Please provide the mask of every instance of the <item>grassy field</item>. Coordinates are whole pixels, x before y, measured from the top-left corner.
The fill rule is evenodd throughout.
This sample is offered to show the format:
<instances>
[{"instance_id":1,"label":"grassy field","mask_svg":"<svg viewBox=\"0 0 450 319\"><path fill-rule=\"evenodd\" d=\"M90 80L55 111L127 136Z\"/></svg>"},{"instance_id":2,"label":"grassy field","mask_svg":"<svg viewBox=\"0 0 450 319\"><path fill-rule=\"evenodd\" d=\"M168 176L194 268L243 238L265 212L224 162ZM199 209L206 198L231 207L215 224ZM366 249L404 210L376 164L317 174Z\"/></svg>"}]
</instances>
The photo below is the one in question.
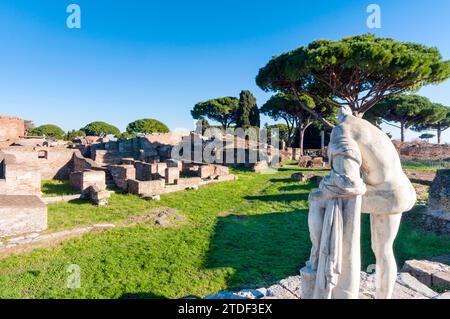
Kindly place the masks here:
<instances>
[{"instance_id":1,"label":"grassy field","mask_svg":"<svg viewBox=\"0 0 450 319\"><path fill-rule=\"evenodd\" d=\"M436 171L440 169L450 169L450 161L431 160L427 161L423 160L402 160L402 165L404 169L406 169L418 171Z\"/></svg>"},{"instance_id":2,"label":"grassy field","mask_svg":"<svg viewBox=\"0 0 450 319\"><path fill-rule=\"evenodd\" d=\"M307 222L307 197L314 185L295 182L289 178L296 168L288 167L273 175L238 172L239 181L214 184L192 191L188 191L164 195L160 202L149 202L132 195L113 195L107 208L98 208L86 202L79 201L49 205L49 231L64 229L101 222L119 222L133 216L146 214L157 207L167 207L175 209L186 218L186 223L177 227L161 228L149 223L113 229L102 233L92 233L80 238L71 240L52 248L35 250L31 253L0 260L0 298L178 298L190 296L202 296L224 290L268 286L288 276L296 274L309 255L310 245ZM405 218L395 245L396 255L400 264L406 259L431 257L450 253L449 239L421 230L414 218ZM369 219L364 215L362 241L363 265L367 266L375 261L370 248ZM73 263L81 268L81 289L67 289L68 268ZM44 187L47 195L72 192L64 183Z\"/></svg>"}]
</instances>

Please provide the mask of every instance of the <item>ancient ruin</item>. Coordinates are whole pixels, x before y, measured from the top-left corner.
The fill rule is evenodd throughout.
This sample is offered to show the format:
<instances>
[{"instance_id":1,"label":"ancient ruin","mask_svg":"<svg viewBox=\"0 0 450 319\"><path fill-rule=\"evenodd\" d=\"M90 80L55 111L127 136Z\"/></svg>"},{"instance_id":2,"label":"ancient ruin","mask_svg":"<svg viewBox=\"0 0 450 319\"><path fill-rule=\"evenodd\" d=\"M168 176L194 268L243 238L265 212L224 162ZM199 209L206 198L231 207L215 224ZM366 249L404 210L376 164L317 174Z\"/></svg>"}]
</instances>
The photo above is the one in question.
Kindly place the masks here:
<instances>
[{"instance_id":1,"label":"ancient ruin","mask_svg":"<svg viewBox=\"0 0 450 319\"><path fill-rule=\"evenodd\" d=\"M90 200L97 206L106 206L112 191L125 192L141 196L146 199L158 199L161 194L197 188L212 182L231 181L236 179L225 166L171 158L172 149L186 140L191 141L196 136L176 133L152 134L145 137L114 141L104 138L87 137L78 139L72 143L37 137L28 138L24 136L24 121L10 117L1 117L0 148L0 237L39 232L47 228L47 209L41 197L41 181L54 179L68 180L73 188L79 191L81 198ZM202 148L206 144L201 140ZM46 198L45 202L54 202ZM60 200L66 200L63 196Z\"/></svg>"}]
</instances>

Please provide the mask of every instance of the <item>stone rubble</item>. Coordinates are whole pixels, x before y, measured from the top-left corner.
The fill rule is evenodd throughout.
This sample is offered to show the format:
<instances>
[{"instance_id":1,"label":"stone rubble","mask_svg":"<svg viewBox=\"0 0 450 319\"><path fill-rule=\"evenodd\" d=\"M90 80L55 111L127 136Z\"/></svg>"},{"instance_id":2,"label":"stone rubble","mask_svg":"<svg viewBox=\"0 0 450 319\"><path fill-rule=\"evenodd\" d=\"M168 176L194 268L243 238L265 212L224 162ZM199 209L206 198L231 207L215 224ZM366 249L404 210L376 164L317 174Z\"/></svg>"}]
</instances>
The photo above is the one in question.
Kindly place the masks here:
<instances>
[{"instance_id":1,"label":"stone rubble","mask_svg":"<svg viewBox=\"0 0 450 319\"><path fill-rule=\"evenodd\" d=\"M205 299L301 299L301 276L291 276L268 288L250 289L245 289L237 292L223 291L216 294L206 296ZM394 290L393 299L450 299L450 291L440 294L432 290L407 273L399 273L397 279ZM374 276L361 271L361 278L360 299L375 299L375 289Z\"/></svg>"}]
</instances>

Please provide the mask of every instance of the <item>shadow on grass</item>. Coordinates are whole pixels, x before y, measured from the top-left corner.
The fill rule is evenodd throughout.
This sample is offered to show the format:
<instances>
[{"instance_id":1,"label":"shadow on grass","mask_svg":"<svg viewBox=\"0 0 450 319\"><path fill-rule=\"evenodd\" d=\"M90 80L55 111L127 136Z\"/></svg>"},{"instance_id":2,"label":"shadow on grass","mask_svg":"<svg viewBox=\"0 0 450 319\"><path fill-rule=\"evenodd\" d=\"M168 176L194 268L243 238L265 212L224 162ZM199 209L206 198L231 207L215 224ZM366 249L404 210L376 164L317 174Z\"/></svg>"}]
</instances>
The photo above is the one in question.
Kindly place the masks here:
<instances>
[{"instance_id":1,"label":"shadow on grass","mask_svg":"<svg viewBox=\"0 0 450 319\"><path fill-rule=\"evenodd\" d=\"M310 244L307 220L307 210L295 210L289 213L281 212L250 216L244 216L232 215L219 218L214 230L206 260L205 268L216 268L231 267L236 271L228 280L228 289L252 288L269 286L288 276L296 275L310 254Z\"/></svg>"},{"instance_id":2,"label":"shadow on grass","mask_svg":"<svg viewBox=\"0 0 450 319\"><path fill-rule=\"evenodd\" d=\"M412 183L416 183L417 184L426 186L430 186L432 185L432 181L428 181L420 179L413 178L409 178Z\"/></svg>"},{"instance_id":3,"label":"shadow on grass","mask_svg":"<svg viewBox=\"0 0 450 319\"><path fill-rule=\"evenodd\" d=\"M289 178L273 178L275 179L270 179L270 182L273 183L288 183L293 182L293 179Z\"/></svg>"},{"instance_id":4,"label":"shadow on grass","mask_svg":"<svg viewBox=\"0 0 450 319\"><path fill-rule=\"evenodd\" d=\"M308 193L317 188L319 187L314 183L310 182L311 183L303 184L299 184L284 186L278 188L278 190L283 192L308 191Z\"/></svg>"},{"instance_id":5,"label":"shadow on grass","mask_svg":"<svg viewBox=\"0 0 450 319\"><path fill-rule=\"evenodd\" d=\"M309 193L289 193L287 194L281 194L267 195L249 196L245 197L246 200L255 201L260 201L271 202L275 201L280 202L288 202L303 201L308 200Z\"/></svg>"},{"instance_id":6,"label":"shadow on grass","mask_svg":"<svg viewBox=\"0 0 450 319\"><path fill-rule=\"evenodd\" d=\"M55 196L74 195L78 193L80 193L70 185L68 181L65 181L55 180L53 181L49 181L43 182L42 187L42 192L45 197Z\"/></svg>"},{"instance_id":7,"label":"shadow on grass","mask_svg":"<svg viewBox=\"0 0 450 319\"><path fill-rule=\"evenodd\" d=\"M311 168L293 167L282 167L278 170L282 172L294 171L298 171L308 173L322 173L324 174L329 172L330 171L329 169L317 168Z\"/></svg>"}]
</instances>

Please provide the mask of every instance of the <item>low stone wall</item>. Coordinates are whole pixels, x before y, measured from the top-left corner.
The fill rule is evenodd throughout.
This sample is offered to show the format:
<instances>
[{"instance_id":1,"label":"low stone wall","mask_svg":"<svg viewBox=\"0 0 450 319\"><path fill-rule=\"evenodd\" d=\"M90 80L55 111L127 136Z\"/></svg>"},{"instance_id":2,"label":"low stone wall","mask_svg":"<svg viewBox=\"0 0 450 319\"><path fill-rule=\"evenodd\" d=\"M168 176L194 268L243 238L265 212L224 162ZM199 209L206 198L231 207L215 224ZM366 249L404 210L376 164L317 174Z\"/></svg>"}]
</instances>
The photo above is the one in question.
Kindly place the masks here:
<instances>
[{"instance_id":1,"label":"low stone wall","mask_svg":"<svg viewBox=\"0 0 450 319\"><path fill-rule=\"evenodd\" d=\"M86 192L91 186L95 186L101 191L106 189L106 176L104 171L88 170L72 172L70 176L70 184L76 189L82 192Z\"/></svg>"},{"instance_id":2,"label":"low stone wall","mask_svg":"<svg viewBox=\"0 0 450 319\"><path fill-rule=\"evenodd\" d=\"M42 180L61 179L68 179L70 174L73 170L73 161L72 161L74 153L79 152L78 150L64 147L34 147L12 146L1 150L5 154L13 155L15 157L16 163L28 168L33 169L41 174Z\"/></svg>"},{"instance_id":3,"label":"low stone wall","mask_svg":"<svg viewBox=\"0 0 450 319\"><path fill-rule=\"evenodd\" d=\"M13 155L6 155L0 152L0 195L34 195L41 196L41 174L33 167L29 167L18 163Z\"/></svg>"},{"instance_id":4,"label":"low stone wall","mask_svg":"<svg viewBox=\"0 0 450 319\"><path fill-rule=\"evenodd\" d=\"M6 146L6 144L11 144L17 140L25 135L25 128L24 121L18 118L14 117L4 116L0 116L0 142L4 142Z\"/></svg>"},{"instance_id":5,"label":"low stone wall","mask_svg":"<svg viewBox=\"0 0 450 319\"><path fill-rule=\"evenodd\" d=\"M47 228L47 206L36 196L6 195L0 195L0 238L10 236L42 231Z\"/></svg>"}]
</instances>

